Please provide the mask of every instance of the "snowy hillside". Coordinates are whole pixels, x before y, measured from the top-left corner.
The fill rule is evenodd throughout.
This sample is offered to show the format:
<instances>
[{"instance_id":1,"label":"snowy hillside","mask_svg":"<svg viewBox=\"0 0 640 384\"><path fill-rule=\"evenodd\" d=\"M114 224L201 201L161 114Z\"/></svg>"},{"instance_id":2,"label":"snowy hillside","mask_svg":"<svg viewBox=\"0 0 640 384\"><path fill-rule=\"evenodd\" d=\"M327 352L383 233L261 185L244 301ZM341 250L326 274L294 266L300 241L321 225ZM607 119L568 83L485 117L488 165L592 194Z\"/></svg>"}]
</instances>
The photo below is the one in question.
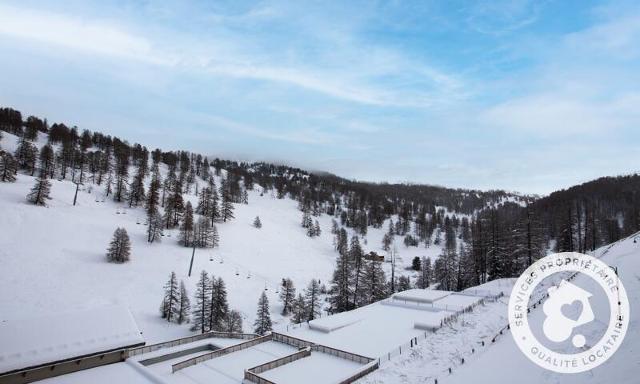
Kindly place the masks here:
<instances>
[{"instance_id":1,"label":"snowy hillside","mask_svg":"<svg viewBox=\"0 0 640 384\"><path fill-rule=\"evenodd\" d=\"M233 206L233 217L228 220L214 218L221 243L214 248L196 248L192 276L187 276L193 249L180 244L180 225L165 229L160 241L148 243L148 225L144 202L132 207L126 200L115 202L114 192L95 182L96 159L106 158L108 175L123 162L128 173L127 187L132 188L141 166L132 164L139 146L126 146L125 154L115 161L107 148L89 155L76 150L75 156L93 156L93 177L86 176L73 205L77 185L71 181L73 172L89 172L90 167L74 158L67 167L64 144L53 141L55 167L50 168L51 195L44 206L31 204L25 198L38 179L23 164L15 182L0 183L0 290L12 293L0 296L0 324L9 330L52 314L62 318L76 311L92 312L115 305L131 312L147 344L195 334L188 324L179 325L161 318L159 310L168 276L174 271L194 302L200 270L224 280L230 308L239 311L245 332L253 332L258 299L263 292L269 299L274 331L376 360L382 367L360 381L367 383L409 383L429 381L464 383L476 380L480 370L486 382L528 371L531 382L560 382L560 376L543 373L524 359L505 330L507 301L515 277L527 262L527 249L521 248L517 256L503 252L529 236L538 244L528 249L529 258L546 253L556 240L531 231L528 209L519 199L498 198L497 204L476 212L471 205L462 213L431 200L421 205L405 199L392 200L386 195L371 197L367 191L342 190L341 184L326 184L299 170L262 164L238 165L216 159L216 167L185 152L153 152L156 177L168 181L163 188L162 211L167 212L163 193L178 195L196 208L207 183L221 186L233 178L239 199L225 201ZM328 295L319 294L322 318L292 326L293 316L282 316L282 279L289 278L301 294L311 281L318 281L327 288L341 260L346 260L343 274L337 273L347 287L343 295L333 293L335 315L327 317ZM638 302L639 246L630 238L594 252L609 264L618 266L634 307ZM619 354L587 379L603 384L608 374L628 381L640 363L630 359L640 340L634 322ZM125 228L131 240L131 259L124 264L107 263L106 250L116 228ZM358 274L355 253L367 265L382 265L387 281L370 276L371 287L358 289ZM18 137L3 133L0 148L18 157ZM411 298L445 291L448 296L429 308ZM587 227L585 215L584 232L577 231L578 248L586 248L588 230L597 231L594 225ZM48 143L47 135L40 133L33 142L33 154ZM395 290L386 284L393 273L389 255L396 255ZM514 362L508 371L499 370L507 356ZM425 256L433 260L432 269L420 268ZM140 184L149 192L152 175L147 175ZM205 163L210 168L199 177L194 172ZM616 226L610 235L620 239L622 226ZM429 285L442 291L409 290ZM46 156L39 155L38 167L46 167ZM354 240L358 238L363 250L353 251ZM242 374L247 366L239 365L233 374ZM377 264L378 255L386 256L384 263ZM180 182L174 175L180 163ZM302 311L309 316L305 297ZM18 339L11 344L22 352ZM574 378L578 383L587 376L579 375ZM513 210L518 213L511 217L504 213ZM258 216L262 226L253 225Z\"/></svg>"},{"instance_id":2,"label":"snowy hillside","mask_svg":"<svg viewBox=\"0 0 640 384\"><path fill-rule=\"evenodd\" d=\"M0 289L13 294L0 297L0 320L5 321L52 312L62 312L117 303L129 306L147 341L152 342L190 334L188 325L180 326L161 320L158 309L163 295L162 288L172 271L185 281L189 294L193 296L199 272L204 269L217 277L222 277L226 283L230 307L243 313L245 331L251 330L259 296L265 288L271 304L271 312L275 325L286 325L290 321L280 316L281 306L276 292L282 278L290 277L300 293L313 278L327 284L335 267L337 253L334 249L330 215L318 216L322 232L319 237L309 238L300 224L302 215L295 201L288 198L277 199L270 190L261 196L262 188L258 186L249 192L248 204L235 204L234 220L217 225L220 236L220 248L197 249L191 278L187 277L192 249L178 245L178 229L168 230L160 243L149 244L146 240L145 213L142 207L130 209L126 203L116 203L104 196L103 188L87 182L81 189L76 207L72 205L76 186L69 181L52 180L52 197L46 208L29 204L24 200L34 183L34 177L19 173L16 183L0 183L0 268L2 275ZM132 241L131 262L122 265L106 263L105 252L116 227L125 227ZM414 256L437 256L441 251L438 246L406 248L398 245L399 263L396 274L413 274L406 270ZM387 225L379 229L369 228L365 250L375 250L382 255L381 242ZM5 133L0 146L5 150L13 153L17 145L17 137ZM192 189L184 198L197 206L197 197ZM253 228L252 223L257 215L262 221L262 229ZM42 146L46 141L46 135L41 134L35 145ZM389 264L383 265L389 275Z\"/></svg>"},{"instance_id":3,"label":"snowy hillside","mask_svg":"<svg viewBox=\"0 0 640 384\"><path fill-rule=\"evenodd\" d=\"M599 257L607 264L617 267L620 278L628 293L631 310L631 319L626 336L619 350L602 365L593 370L578 374L559 374L544 370L534 364L523 355L516 345L508 330L496 338L495 344L487 342L487 348L480 347L478 334L469 331L469 327L475 328L475 321L467 324L459 323L448 326L448 339L424 343L384 365L377 371L359 381L363 383L409 383L432 382L437 379L438 383L455 384L482 383L496 383L553 384L557 383L578 384L630 384L638 382L637 375L640 370L640 322L632 309L640 307L640 233L612 245L603 247L594 252L594 256ZM509 295L514 280L497 280L477 289L501 290ZM543 319L545 314L540 310L531 313L532 322ZM507 306L493 307L501 313L502 319L506 319ZM608 308L608 302L604 301L592 303L594 307ZM588 277L578 275L578 280L585 279L584 283L587 287L591 282ZM466 357L464 364L461 364L461 357ZM470 348L475 348L475 354L470 353ZM485 331L495 333L497 328ZM481 319L479 324L484 324L486 320ZM470 333L473 337L467 338Z\"/></svg>"}]
</instances>

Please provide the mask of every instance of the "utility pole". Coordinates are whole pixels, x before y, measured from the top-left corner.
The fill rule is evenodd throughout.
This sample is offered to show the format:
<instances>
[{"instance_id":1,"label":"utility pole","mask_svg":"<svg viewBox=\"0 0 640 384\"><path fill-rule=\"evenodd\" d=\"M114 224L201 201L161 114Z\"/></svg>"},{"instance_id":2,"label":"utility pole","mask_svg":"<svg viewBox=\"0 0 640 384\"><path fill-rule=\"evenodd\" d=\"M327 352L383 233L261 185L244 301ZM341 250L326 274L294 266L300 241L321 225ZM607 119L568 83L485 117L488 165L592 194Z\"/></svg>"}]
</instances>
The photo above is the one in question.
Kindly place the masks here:
<instances>
[{"instance_id":1,"label":"utility pole","mask_svg":"<svg viewBox=\"0 0 640 384\"><path fill-rule=\"evenodd\" d=\"M194 238L193 240L193 248L192 253L189 270L188 275L189 278L191 276L194 259L196 247L196 243Z\"/></svg>"},{"instance_id":2,"label":"utility pole","mask_svg":"<svg viewBox=\"0 0 640 384\"><path fill-rule=\"evenodd\" d=\"M394 244L394 246L390 253L391 259L391 286L392 294L395 293L395 275L396 257L397 249Z\"/></svg>"},{"instance_id":3,"label":"utility pole","mask_svg":"<svg viewBox=\"0 0 640 384\"><path fill-rule=\"evenodd\" d=\"M77 197L79 189L79 186L84 184L81 182L75 182L75 181L72 183L76 184L76 189L73 202L73 206L75 206L77 201Z\"/></svg>"}]
</instances>

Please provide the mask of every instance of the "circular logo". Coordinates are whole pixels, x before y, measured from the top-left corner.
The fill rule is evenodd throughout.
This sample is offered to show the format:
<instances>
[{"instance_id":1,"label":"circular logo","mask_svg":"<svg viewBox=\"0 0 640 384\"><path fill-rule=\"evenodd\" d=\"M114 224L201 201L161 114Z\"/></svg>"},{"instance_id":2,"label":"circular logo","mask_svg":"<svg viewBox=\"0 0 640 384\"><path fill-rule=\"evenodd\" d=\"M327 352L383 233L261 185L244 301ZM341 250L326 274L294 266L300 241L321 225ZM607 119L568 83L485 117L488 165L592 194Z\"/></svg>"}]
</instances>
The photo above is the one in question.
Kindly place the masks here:
<instances>
[{"instance_id":1,"label":"circular logo","mask_svg":"<svg viewBox=\"0 0 640 384\"><path fill-rule=\"evenodd\" d=\"M532 264L518 279L515 284L509 300L508 315L512 335L520 350L534 363L546 369L560 373L578 373L595 368L611 357L620 346L628 328L629 320L629 305L626 292L614 269L594 257L574 252L565 252L546 256ZM574 328L596 320L590 302L592 293L571 282L579 275L589 276L602 288L608 298L610 313L609 322L603 337L590 346L584 335L574 333ZM542 297L544 321L542 329L545 337L553 342L561 342L570 339L574 347L581 349L578 353L570 354L558 353L548 348L537 340L529 325L529 304L532 296L535 304ZM562 271L565 275L558 285L547 289L540 289L539 285L545 278ZM574 316L567 317L563 311L562 306L574 306L580 309Z\"/></svg>"}]
</instances>

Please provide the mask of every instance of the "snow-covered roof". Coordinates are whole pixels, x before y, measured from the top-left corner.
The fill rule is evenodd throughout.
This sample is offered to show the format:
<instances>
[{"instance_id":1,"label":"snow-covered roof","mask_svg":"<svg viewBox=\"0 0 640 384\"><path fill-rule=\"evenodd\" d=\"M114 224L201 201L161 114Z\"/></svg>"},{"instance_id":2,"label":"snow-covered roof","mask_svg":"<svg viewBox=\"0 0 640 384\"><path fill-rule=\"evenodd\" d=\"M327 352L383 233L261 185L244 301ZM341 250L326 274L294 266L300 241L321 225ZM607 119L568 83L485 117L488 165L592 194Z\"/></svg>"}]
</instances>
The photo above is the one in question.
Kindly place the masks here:
<instances>
[{"instance_id":1,"label":"snow-covered roof","mask_svg":"<svg viewBox=\"0 0 640 384\"><path fill-rule=\"evenodd\" d=\"M436 290L426 289L413 289L409 290L396 293L392 297L394 300L420 302L427 303L432 303L436 301L452 294L451 291Z\"/></svg>"},{"instance_id":2,"label":"snow-covered roof","mask_svg":"<svg viewBox=\"0 0 640 384\"><path fill-rule=\"evenodd\" d=\"M369 357L376 358L408 342L413 338L421 335L425 332L415 326L417 322L429 325L429 329L440 327L444 319L453 314L452 312L433 307L429 304L408 303L387 299L349 311L343 312L315 320L301 326L289 330L283 333L319 344Z\"/></svg>"},{"instance_id":3,"label":"snow-covered roof","mask_svg":"<svg viewBox=\"0 0 640 384\"><path fill-rule=\"evenodd\" d=\"M144 343L141 333L131 313L127 307L119 305L98 308L57 314L44 317L37 317L4 321L0 323L0 373L26 368L103 351Z\"/></svg>"}]
</instances>

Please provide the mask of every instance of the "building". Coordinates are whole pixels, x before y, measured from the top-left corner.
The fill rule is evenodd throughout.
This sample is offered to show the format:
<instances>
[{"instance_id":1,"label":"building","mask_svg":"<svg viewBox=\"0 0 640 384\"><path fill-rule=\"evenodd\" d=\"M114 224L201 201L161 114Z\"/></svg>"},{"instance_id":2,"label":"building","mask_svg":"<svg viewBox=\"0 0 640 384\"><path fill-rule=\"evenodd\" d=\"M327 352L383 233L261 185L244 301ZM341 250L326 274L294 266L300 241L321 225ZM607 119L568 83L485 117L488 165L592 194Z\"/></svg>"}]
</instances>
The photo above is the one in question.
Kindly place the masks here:
<instances>
[{"instance_id":1,"label":"building","mask_svg":"<svg viewBox=\"0 0 640 384\"><path fill-rule=\"evenodd\" d=\"M0 325L0 384L8 384L27 383L93 367L123 361L126 357L125 353L128 348L143 346L145 342L133 316L127 307L118 305L58 314L36 318L5 320Z\"/></svg>"},{"instance_id":2,"label":"building","mask_svg":"<svg viewBox=\"0 0 640 384\"><path fill-rule=\"evenodd\" d=\"M367 254L363 255L366 260L379 262L383 262L386 260L385 259L384 255L380 255L373 251L372 251Z\"/></svg>"}]
</instances>

